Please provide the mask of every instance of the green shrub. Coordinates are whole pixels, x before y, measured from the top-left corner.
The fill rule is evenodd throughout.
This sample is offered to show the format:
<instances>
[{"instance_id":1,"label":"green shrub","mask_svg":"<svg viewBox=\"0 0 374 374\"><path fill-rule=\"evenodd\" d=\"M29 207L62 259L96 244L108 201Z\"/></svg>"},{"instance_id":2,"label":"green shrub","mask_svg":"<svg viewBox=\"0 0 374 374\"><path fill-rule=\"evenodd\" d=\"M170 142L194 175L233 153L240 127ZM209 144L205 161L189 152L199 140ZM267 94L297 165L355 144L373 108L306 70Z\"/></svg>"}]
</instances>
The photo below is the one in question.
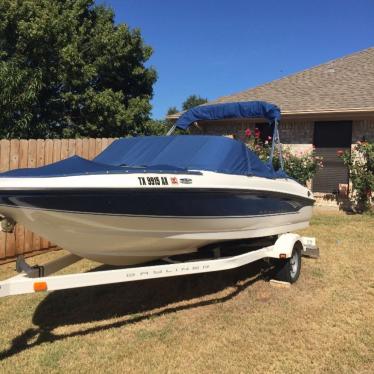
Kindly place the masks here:
<instances>
[{"instance_id":1,"label":"green shrub","mask_svg":"<svg viewBox=\"0 0 374 374\"><path fill-rule=\"evenodd\" d=\"M345 165L348 167L353 190L352 198L357 205L357 210L366 211L370 210L373 202L374 180L374 143L364 141L362 142L357 142L352 152L347 151L341 155Z\"/></svg>"},{"instance_id":2,"label":"green shrub","mask_svg":"<svg viewBox=\"0 0 374 374\"><path fill-rule=\"evenodd\" d=\"M312 179L319 167L323 167L322 158L316 156L314 150L303 152L293 152L289 147L282 146L283 159L284 163L284 170L288 175L296 180L301 184L306 185L308 181ZM261 139L259 130L255 128L254 135L248 128L245 132L246 138L246 143L249 148L257 154L262 161L268 161L271 151L271 137L265 140ZM276 171L280 168L279 154L275 151L273 159L273 166Z\"/></svg>"}]
</instances>

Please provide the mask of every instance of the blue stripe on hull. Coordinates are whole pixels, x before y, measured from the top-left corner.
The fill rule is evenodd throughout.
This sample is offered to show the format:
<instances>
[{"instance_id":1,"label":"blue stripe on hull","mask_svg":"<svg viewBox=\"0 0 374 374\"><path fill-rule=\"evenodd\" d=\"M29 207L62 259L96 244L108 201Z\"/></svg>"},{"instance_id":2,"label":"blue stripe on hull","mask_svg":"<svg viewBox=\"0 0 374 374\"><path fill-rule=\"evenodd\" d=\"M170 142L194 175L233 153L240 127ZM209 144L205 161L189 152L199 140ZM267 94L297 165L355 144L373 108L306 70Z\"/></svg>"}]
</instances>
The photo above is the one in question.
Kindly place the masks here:
<instances>
[{"instance_id":1,"label":"blue stripe on hull","mask_svg":"<svg viewBox=\"0 0 374 374\"><path fill-rule=\"evenodd\" d=\"M313 206L313 200L296 196L272 192L240 190L208 189L165 189L145 189L73 189L26 191L19 190L11 191L0 191L0 205L7 206L60 211L66 211L82 213L147 216L210 217L258 216L280 214L295 213L305 206Z\"/></svg>"}]
</instances>

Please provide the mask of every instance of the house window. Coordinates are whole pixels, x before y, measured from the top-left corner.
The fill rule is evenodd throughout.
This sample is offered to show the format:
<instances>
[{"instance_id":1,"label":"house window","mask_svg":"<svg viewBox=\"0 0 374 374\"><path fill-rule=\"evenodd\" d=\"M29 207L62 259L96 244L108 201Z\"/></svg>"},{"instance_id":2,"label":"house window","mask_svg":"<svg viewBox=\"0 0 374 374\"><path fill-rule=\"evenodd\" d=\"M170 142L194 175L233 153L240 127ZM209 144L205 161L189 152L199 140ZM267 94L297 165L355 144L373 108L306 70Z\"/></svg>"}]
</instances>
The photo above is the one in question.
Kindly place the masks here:
<instances>
[{"instance_id":1,"label":"house window","mask_svg":"<svg viewBox=\"0 0 374 374\"><path fill-rule=\"evenodd\" d=\"M329 193L336 194L339 190L339 184L347 184L349 180L348 170L339 156L342 152L350 151L352 139L352 121L327 121L325 122L315 122L314 127L314 143L316 155L322 157L324 167L318 170L313 180L312 188L314 192Z\"/></svg>"}]
</instances>

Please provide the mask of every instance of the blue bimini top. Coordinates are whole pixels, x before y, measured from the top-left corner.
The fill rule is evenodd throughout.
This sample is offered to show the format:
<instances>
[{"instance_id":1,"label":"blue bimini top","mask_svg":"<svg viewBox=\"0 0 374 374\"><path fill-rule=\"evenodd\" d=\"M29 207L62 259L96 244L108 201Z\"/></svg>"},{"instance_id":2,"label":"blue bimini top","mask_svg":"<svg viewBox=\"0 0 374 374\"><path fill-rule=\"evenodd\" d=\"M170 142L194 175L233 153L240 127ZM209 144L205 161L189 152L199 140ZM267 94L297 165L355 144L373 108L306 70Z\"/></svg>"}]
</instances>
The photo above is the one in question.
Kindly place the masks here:
<instances>
[{"instance_id":1,"label":"blue bimini top","mask_svg":"<svg viewBox=\"0 0 374 374\"><path fill-rule=\"evenodd\" d=\"M210 171L229 174L242 175L249 175L270 178L281 178L288 177L282 172L275 172L272 167L264 163L240 141L220 136L180 135L176 136L149 136L117 139L92 161L86 160L78 156L74 156L60 162L37 168L13 170L0 174L0 177L43 177L111 173L140 173L144 172L163 173L182 173L200 171Z\"/></svg>"},{"instance_id":2,"label":"blue bimini top","mask_svg":"<svg viewBox=\"0 0 374 374\"><path fill-rule=\"evenodd\" d=\"M192 123L200 121L241 118L263 118L267 119L269 123L279 122L281 118L281 114L280 110L276 105L262 101L251 101L247 102L239 102L225 103L206 105L201 105L190 109L181 115L174 125L181 129L187 129Z\"/></svg>"}]
</instances>

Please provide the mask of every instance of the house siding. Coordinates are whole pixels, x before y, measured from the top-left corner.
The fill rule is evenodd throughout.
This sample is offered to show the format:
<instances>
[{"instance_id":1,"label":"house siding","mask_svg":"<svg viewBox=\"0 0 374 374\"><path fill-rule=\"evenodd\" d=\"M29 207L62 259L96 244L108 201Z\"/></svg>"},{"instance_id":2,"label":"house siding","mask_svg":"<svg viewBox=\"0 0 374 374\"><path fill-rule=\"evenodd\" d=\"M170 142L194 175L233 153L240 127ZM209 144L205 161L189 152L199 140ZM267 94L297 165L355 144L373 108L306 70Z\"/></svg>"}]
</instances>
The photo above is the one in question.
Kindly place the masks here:
<instances>
[{"instance_id":1,"label":"house siding","mask_svg":"<svg viewBox=\"0 0 374 374\"><path fill-rule=\"evenodd\" d=\"M280 129L280 137L283 144L287 146L292 150L297 151L308 151L312 149L313 139L314 123L313 121L287 120L283 120L279 129ZM238 139L244 141L245 139L245 131L248 127L253 132L256 126L256 122L252 121L217 121L213 123L202 123L200 126L204 134L211 135L218 135L233 136ZM192 132L197 134L202 132L193 127Z\"/></svg>"},{"instance_id":2,"label":"house siding","mask_svg":"<svg viewBox=\"0 0 374 374\"><path fill-rule=\"evenodd\" d=\"M352 143L356 143L356 142L361 140L364 136L366 140L370 141L374 141L374 119L364 119L362 120L355 120L353 121L352 134Z\"/></svg>"},{"instance_id":3,"label":"house siding","mask_svg":"<svg viewBox=\"0 0 374 374\"><path fill-rule=\"evenodd\" d=\"M311 150L313 146L314 124L317 120L282 120L281 124L279 128L281 141L285 145L296 151L304 151ZM233 136L238 139L245 140L245 130L248 128L253 131L256 126L256 122L243 120L244 121L215 121L214 123L204 122L199 126L204 134L215 135ZM363 138L369 141L374 141L374 119L369 119L352 120L352 145ZM196 134L201 133L201 131L193 127L191 132ZM333 121L335 119L329 119Z\"/></svg>"}]
</instances>

